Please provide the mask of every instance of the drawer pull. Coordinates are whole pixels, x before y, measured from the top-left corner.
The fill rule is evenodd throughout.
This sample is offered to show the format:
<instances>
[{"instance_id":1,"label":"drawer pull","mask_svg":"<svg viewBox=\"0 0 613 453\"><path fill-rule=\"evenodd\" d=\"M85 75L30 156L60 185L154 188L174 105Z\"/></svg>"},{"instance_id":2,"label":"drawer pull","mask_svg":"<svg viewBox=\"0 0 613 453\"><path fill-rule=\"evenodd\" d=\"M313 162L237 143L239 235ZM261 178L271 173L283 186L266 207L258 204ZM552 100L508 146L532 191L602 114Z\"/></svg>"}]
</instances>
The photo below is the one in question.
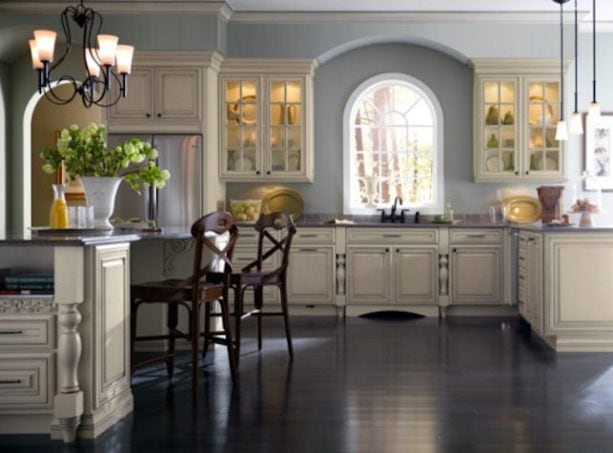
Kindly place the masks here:
<instances>
[{"instance_id":1,"label":"drawer pull","mask_svg":"<svg viewBox=\"0 0 613 453\"><path fill-rule=\"evenodd\" d=\"M14 331L0 331L0 335L18 335L23 334L23 331L21 330L16 330Z\"/></svg>"},{"instance_id":2,"label":"drawer pull","mask_svg":"<svg viewBox=\"0 0 613 453\"><path fill-rule=\"evenodd\" d=\"M488 236L484 234L467 234L466 237L469 238L485 238Z\"/></svg>"},{"instance_id":3,"label":"drawer pull","mask_svg":"<svg viewBox=\"0 0 613 453\"><path fill-rule=\"evenodd\" d=\"M384 234L383 237L388 238L399 238L402 236L399 234Z\"/></svg>"},{"instance_id":4,"label":"drawer pull","mask_svg":"<svg viewBox=\"0 0 613 453\"><path fill-rule=\"evenodd\" d=\"M520 256L519 259L520 261L524 261L526 259L522 256Z\"/></svg>"},{"instance_id":5,"label":"drawer pull","mask_svg":"<svg viewBox=\"0 0 613 453\"><path fill-rule=\"evenodd\" d=\"M314 248L299 248L298 251L303 252L316 252L320 249Z\"/></svg>"},{"instance_id":6,"label":"drawer pull","mask_svg":"<svg viewBox=\"0 0 613 453\"><path fill-rule=\"evenodd\" d=\"M18 379L19 380L0 380L0 385L5 384L20 384L22 381Z\"/></svg>"},{"instance_id":7,"label":"drawer pull","mask_svg":"<svg viewBox=\"0 0 613 453\"><path fill-rule=\"evenodd\" d=\"M521 280L525 280L525 277L522 275L520 275L519 278Z\"/></svg>"},{"instance_id":8,"label":"drawer pull","mask_svg":"<svg viewBox=\"0 0 613 453\"><path fill-rule=\"evenodd\" d=\"M299 237L306 238L315 238L319 235L315 234L299 234Z\"/></svg>"}]
</instances>

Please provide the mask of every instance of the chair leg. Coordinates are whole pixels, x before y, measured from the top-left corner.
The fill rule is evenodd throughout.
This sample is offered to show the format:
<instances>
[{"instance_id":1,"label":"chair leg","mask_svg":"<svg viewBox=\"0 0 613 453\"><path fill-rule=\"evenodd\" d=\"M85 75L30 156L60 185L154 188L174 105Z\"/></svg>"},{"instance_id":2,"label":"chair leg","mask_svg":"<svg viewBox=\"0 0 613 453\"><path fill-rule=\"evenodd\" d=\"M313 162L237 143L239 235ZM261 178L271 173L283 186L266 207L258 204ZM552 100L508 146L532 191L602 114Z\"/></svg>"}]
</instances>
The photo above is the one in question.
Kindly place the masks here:
<instances>
[{"instance_id":1,"label":"chair leg","mask_svg":"<svg viewBox=\"0 0 613 453\"><path fill-rule=\"evenodd\" d=\"M192 393L195 398L197 394L198 374L198 344L200 336L199 301L192 301L191 312L190 314L191 318L190 334L191 344L191 354L192 376Z\"/></svg>"},{"instance_id":2,"label":"chair leg","mask_svg":"<svg viewBox=\"0 0 613 453\"><path fill-rule=\"evenodd\" d=\"M226 291L225 297L219 300L221 308L223 330L225 335L225 339L227 350L230 369L233 383L237 384L237 367L235 358L235 354L230 327L229 307L228 298L227 299L228 294Z\"/></svg>"},{"instance_id":3,"label":"chair leg","mask_svg":"<svg viewBox=\"0 0 613 453\"><path fill-rule=\"evenodd\" d=\"M176 329L178 322L178 306L175 304L169 304L167 314L168 314L167 325L170 337L168 341L168 352L169 356L166 361L167 371L168 376L172 377L174 372L175 344L175 340L173 331Z\"/></svg>"},{"instance_id":4,"label":"chair leg","mask_svg":"<svg viewBox=\"0 0 613 453\"><path fill-rule=\"evenodd\" d=\"M262 350L262 320L263 298L263 286L258 286L254 288L255 306L257 310L257 328L258 346L258 350Z\"/></svg>"},{"instance_id":5,"label":"chair leg","mask_svg":"<svg viewBox=\"0 0 613 453\"><path fill-rule=\"evenodd\" d=\"M210 325L211 311L211 307L209 303L206 303L204 310L204 336L203 345L202 358L204 359L208 350L209 341L210 335Z\"/></svg>"},{"instance_id":6,"label":"chair leg","mask_svg":"<svg viewBox=\"0 0 613 453\"><path fill-rule=\"evenodd\" d=\"M131 298L131 302L130 325L130 361L130 377L132 377L134 372L134 356L136 332L137 318L138 305L135 298Z\"/></svg>"},{"instance_id":7,"label":"chair leg","mask_svg":"<svg viewBox=\"0 0 613 453\"><path fill-rule=\"evenodd\" d=\"M291 360L293 357L293 348L291 335L289 323L288 308L287 291L286 286L283 282L280 287L281 297L281 303L284 321L285 327L285 331L288 348L288 352Z\"/></svg>"},{"instance_id":8,"label":"chair leg","mask_svg":"<svg viewBox=\"0 0 613 453\"><path fill-rule=\"evenodd\" d=\"M234 304L235 322L235 347L236 365L238 369L240 360L241 334L241 326L243 310L243 301L244 291L239 286L234 288L234 292L235 300Z\"/></svg>"}]
</instances>

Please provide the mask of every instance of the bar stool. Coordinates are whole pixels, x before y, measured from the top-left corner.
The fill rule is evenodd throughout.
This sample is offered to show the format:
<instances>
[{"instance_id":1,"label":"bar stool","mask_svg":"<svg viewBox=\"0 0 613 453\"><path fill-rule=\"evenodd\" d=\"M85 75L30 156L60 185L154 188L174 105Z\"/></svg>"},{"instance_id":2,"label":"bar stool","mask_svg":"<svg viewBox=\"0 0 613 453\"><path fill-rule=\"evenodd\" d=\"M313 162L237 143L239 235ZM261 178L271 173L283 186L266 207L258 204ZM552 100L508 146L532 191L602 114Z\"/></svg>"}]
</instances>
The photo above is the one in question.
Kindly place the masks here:
<instances>
[{"instance_id":1,"label":"bar stool","mask_svg":"<svg viewBox=\"0 0 613 453\"><path fill-rule=\"evenodd\" d=\"M175 342L178 337L190 340L192 376L192 392L197 395L198 364L198 343L201 336L200 329L200 313L201 305L205 304L206 312L215 301L220 304L223 330L219 331L206 331L205 346L210 342L226 345L232 379L235 384L238 378L230 326L228 302L228 291L232 270L231 258L238 236L238 229L231 214L227 212L214 212L203 217L194 223L191 229L191 233L195 240L195 246L193 266L193 274L184 280L170 279L131 285L131 341L133 358L135 343L140 341L169 340L167 354L133 364L132 371L157 362L165 362L170 377L174 370ZM161 303L168 305L167 335L137 336L136 329L138 308L143 304ZM189 315L189 332L183 332L177 329L179 305L185 307ZM207 281L207 274L214 272L222 278L215 282ZM220 249L214 241L219 238L225 240L227 236L227 244ZM210 259L205 262L205 256L211 254Z\"/></svg>"}]
</instances>

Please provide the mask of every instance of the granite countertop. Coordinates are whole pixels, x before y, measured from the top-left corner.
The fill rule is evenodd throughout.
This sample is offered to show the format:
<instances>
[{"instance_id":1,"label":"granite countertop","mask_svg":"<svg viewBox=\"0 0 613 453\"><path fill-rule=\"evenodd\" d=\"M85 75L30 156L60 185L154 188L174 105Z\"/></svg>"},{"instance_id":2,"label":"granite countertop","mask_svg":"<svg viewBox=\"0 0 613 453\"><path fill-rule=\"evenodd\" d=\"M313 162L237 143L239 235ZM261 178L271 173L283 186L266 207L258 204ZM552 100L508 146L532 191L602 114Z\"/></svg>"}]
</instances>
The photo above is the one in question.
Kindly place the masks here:
<instances>
[{"instance_id":1,"label":"granite countertop","mask_svg":"<svg viewBox=\"0 0 613 453\"><path fill-rule=\"evenodd\" d=\"M60 231L52 231L43 230L30 233L8 233L4 235L0 235L0 246L85 246L109 244L124 242L131 242L140 240L139 235L132 233L124 233L116 232L112 230L84 231L69 230L64 232Z\"/></svg>"}]
</instances>

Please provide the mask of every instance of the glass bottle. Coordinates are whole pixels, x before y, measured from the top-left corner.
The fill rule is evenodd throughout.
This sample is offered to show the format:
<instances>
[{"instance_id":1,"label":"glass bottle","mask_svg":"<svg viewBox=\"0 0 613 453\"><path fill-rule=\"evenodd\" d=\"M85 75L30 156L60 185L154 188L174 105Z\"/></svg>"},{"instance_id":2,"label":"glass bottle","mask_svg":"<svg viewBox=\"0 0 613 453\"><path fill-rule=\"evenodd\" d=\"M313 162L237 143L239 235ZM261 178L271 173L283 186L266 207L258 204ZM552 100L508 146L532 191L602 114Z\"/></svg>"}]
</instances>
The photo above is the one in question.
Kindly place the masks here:
<instances>
[{"instance_id":1,"label":"glass bottle","mask_svg":"<svg viewBox=\"0 0 613 453\"><path fill-rule=\"evenodd\" d=\"M50 210L49 219L49 226L53 229L63 229L68 228L69 218L67 204L65 199L64 188L63 184L52 184L52 186L54 197Z\"/></svg>"}]
</instances>

